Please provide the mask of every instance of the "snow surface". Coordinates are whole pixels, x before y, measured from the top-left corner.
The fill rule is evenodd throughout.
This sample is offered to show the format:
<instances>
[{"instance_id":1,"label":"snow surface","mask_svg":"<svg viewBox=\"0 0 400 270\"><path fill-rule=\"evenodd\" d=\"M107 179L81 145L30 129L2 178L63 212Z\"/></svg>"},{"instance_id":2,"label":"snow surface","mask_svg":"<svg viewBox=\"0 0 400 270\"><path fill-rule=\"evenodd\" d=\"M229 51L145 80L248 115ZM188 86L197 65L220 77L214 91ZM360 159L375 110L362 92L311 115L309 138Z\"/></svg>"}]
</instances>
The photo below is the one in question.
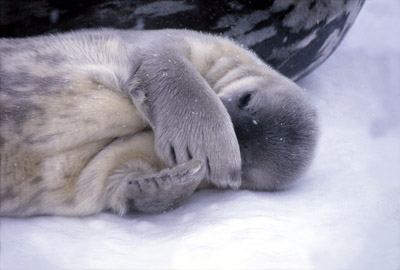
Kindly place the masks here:
<instances>
[{"instance_id":1,"label":"snow surface","mask_svg":"<svg viewBox=\"0 0 400 270\"><path fill-rule=\"evenodd\" d=\"M1 218L1 244L0 269L76 269L80 268L147 269L379 269L400 269L400 105L400 6L399 0L368 0L356 22L340 47L321 67L298 83L306 89L319 109L322 129L320 142L315 161L307 176L294 188L286 192L270 193L243 191L203 191L195 194L181 207L171 212L157 215L131 214L122 218L113 214L107 213L85 218L39 217L23 219Z\"/></svg>"}]
</instances>

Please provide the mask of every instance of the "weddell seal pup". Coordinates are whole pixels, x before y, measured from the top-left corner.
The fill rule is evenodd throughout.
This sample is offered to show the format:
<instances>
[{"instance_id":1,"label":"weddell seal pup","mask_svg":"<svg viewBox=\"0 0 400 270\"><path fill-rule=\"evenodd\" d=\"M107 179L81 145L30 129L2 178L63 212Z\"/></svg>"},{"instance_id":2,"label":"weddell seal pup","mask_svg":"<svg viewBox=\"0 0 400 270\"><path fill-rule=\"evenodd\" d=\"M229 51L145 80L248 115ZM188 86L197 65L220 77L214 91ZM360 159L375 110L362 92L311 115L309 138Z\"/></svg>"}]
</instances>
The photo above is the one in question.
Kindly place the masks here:
<instances>
[{"instance_id":1,"label":"weddell seal pup","mask_svg":"<svg viewBox=\"0 0 400 270\"><path fill-rule=\"evenodd\" d=\"M103 29L78 31L69 33L20 39L0 39L0 103L1 107L0 122L0 215L7 216L49 215L90 215L105 210L111 210L124 215L129 209L151 212L164 211L177 206L197 189L209 187L262 190L279 190L290 186L307 168L312 158L317 138L317 114L306 95L298 86L266 65L252 53L225 38L184 30L135 31Z\"/></svg>"}]
</instances>

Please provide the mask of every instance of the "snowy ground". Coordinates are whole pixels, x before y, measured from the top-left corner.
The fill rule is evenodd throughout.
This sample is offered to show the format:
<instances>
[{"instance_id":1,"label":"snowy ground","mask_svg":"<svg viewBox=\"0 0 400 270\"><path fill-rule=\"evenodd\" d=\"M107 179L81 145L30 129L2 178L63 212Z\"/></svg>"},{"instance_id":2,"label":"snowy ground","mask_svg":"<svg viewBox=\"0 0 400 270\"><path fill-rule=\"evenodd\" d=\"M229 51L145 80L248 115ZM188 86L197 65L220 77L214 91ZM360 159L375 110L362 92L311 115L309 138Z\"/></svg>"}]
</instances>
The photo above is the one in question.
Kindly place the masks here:
<instances>
[{"instance_id":1,"label":"snowy ground","mask_svg":"<svg viewBox=\"0 0 400 270\"><path fill-rule=\"evenodd\" d=\"M132 214L122 218L108 213L86 218L40 217L21 219L1 218L1 244L0 269L110 268L171 269L220 269L391 269L400 270L400 105L400 2L396 0L368 0L358 19L339 49L316 71L298 83L307 90L319 109L322 129L321 139L315 162L309 173L296 188L286 192L276 193L261 193L246 191L204 191L196 193L181 207L169 213L157 215Z\"/></svg>"}]
</instances>

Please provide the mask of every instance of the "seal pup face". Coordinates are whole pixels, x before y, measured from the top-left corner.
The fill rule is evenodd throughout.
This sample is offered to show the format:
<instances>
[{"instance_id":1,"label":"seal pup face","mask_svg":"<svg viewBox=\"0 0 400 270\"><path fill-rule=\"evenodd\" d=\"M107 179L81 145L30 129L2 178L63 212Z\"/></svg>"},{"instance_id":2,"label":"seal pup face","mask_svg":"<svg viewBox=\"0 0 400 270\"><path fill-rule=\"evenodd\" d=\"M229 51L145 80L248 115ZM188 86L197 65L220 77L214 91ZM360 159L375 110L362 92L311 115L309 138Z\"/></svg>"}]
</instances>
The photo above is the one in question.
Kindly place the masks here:
<instances>
[{"instance_id":1,"label":"seal pup face","mask_svg":"<svg viewBox=\"0 0 400 270\"><path fill-rule=\"evenodd\" d=\"M278 190L288 188L298 179L308 166L313 156L316 144L318 132L316 111L303 92L298 86L289 80L265 78L256 78L234 85L220 95L222 101L231 117L240 147L242 162L242 189L265 190Z\"/></svg>"}]
</instances>

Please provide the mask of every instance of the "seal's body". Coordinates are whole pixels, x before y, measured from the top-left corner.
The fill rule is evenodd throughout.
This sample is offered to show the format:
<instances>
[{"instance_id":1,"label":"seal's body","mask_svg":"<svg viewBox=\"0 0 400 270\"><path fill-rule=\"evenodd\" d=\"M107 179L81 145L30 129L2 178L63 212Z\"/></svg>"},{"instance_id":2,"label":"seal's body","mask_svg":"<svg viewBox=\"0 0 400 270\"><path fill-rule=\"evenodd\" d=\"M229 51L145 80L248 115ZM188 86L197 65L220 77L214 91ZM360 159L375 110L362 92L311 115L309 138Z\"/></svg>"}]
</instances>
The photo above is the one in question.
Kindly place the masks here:
<instances>
[{"instance_id":1,"label":"seal's body","mask_svg":"<svg viewBox=\"0 0 400 270\"><path fill-rule=\"evenodd\" d=\"M145 211L160 211L171 208L191 194L201 183L223 188L278 189L284 187L301 173L310 161L316 141L316 113L302 92L296 85L271 69L248 51L223 38L180 30L142 31L107 30L88 30L50 36L22 39L0 39L0 103L1 107L0 122L0 175L1 179L0 202L0 214L18 216L45 214L74 215L87 215L110 209L123 214L130 208ZM281 114L286 116L287 123L300 123L296 127L291 124L291 130L297 134L289 141L297 147L271 147L273 155L251 164L264 153L258 147L256 152L254 144L266 144L248 133L247 120L267 129L263 119L278 119ZM273 113L262 110L263 104L259 102L252 105L248 96L258 95L272 104ZM283 128L274 130L276 136L286 136ZM242 103L240 108L229 105L229 100ZM248 134L236 137L235 132ZM245 113L245 108L252 110L251 114ZM265 179L260 171L268 172ZM286 170L279 179L280 170ZM263 118L267 112L271 117Z\"/></svg>"}]
</instances>

